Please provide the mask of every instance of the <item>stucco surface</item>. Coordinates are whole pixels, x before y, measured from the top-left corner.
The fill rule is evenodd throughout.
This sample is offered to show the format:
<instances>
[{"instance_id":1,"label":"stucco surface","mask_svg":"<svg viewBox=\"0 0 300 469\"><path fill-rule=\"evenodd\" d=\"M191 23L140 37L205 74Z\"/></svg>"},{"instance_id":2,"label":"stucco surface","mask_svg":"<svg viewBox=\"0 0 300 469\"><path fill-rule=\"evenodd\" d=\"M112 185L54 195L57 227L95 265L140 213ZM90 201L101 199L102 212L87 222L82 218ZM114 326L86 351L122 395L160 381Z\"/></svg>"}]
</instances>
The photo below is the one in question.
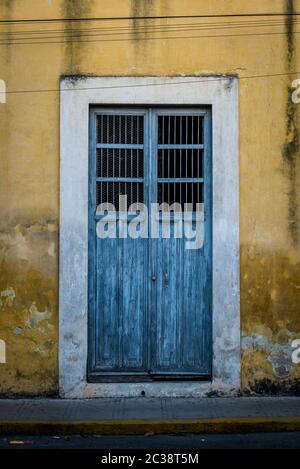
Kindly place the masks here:
<instances>
[{"instance_id":1,"label":"stucco surface","mask_svg":"<svg viewBox=\"0 0 300 469\"><path fill-rule=\"evenodd\" d=\"M0 103L0 170L1 174L0 197L0 339L6 343L6 363L0 363L0 393L5 394L50 394L58 391L58 236L59 222L59 83L62 75L129 76L195 76L211 74L230 74L239 76L240 249L241 253L241 289L242 389L246 392L269 393L299 393L299 365L291 364L292 340L300 337L299 308L300 300L300 232L299 105L291 103L291 80L300 76L299 34L291 18L275 18L246 18L176 19L91 22L60 22L43 25L50 31L43 40L39 23L1 25L0 79L5 81L7 90L6 103ZM56 18L175 15L246 13L250 11L291 13L300 10L300 0L209 1L197 0L118 0L114 1L46 0L1 1L0 18ZM14 32L20 36L19 44L8 44ZM170 24L177 24L176 29L171 30ZM59 30L54 39L52 30Z\"/></svg>"}]
</instances>

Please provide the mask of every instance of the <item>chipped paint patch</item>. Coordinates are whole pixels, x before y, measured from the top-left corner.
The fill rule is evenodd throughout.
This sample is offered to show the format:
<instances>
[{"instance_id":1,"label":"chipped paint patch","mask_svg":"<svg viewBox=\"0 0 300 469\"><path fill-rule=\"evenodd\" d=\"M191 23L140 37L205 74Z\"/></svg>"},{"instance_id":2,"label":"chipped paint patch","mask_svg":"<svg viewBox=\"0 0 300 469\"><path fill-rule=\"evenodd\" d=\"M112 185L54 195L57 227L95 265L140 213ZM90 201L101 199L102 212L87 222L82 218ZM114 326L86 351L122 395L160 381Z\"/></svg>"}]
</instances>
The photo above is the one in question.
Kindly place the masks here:
<instances>
[{"instance_id":1,"label":"chipped paint patch","mask_svg":"<svg viewBox=\"0 0 300 469\"><path fill-rule=\"evenodd\" d=\"M292 393L295 386L295 378L300 376L300 368L293 360L294 346L295 338L300 336L300 333L291 332L284 329L276 335L267 337L255 334L252 336L244 337L242 342L243 344L242 370L244 392L264 393L263 389L271 395L275 388L277 393ZM289 338L283 343L279 343L281 334ZM268 387L266 384L267 379Z\"/></svg>"},{"instance_id":2,"label":"chipped paint patch","mask_svg":"<svg viewBox=\"0 0 300 469\"><path fill-rule=\"evenodd\" d=\"M293 340L289 339L287 343L285 344L278 343L272 344L269 346L270 353L267 358L271 362L273 369L275 375L281 378L286 377L290 374L291 368L293 366L292 357L293 349L292 344ZM294 335L289 332L289 337L294 337Z\"/></svg>"},{"instance_id":3,"label":"chipped paint patch","mask_svg":"<svg viewBox=\"0 0 300 469\"><path fill-rule=\"evenodd\" d=\"M36 354L45 353L45 350L39 347L34 349L33 348L33 353L38 353Z\"/></svg>"},{"instance_id":4,"label":"chipped paint patch","mask_svg":"<svg viewBox=\"0 0 300 469\"><path fill-rule=\"evenodd\" d=\"M28 323L29 327L34 327L41 322L47 319L51 319L51 313L47 311L40 311L38 310L35 302L33 302L30 307L29 310L29 314L30 312Z\"/></svg>"},{"instance_id":5,"label":"chipped paint patch","mask_svg":"<svg viewBox=\"0 0 300 469\"><path fill-rule=\"evenodd\" d=\"M56 244L53 242L52 241L49 245L49 247L47 251L48 255L52 257L54 257L56 254Z\"/></svg>"},{"instance_id":6,"label":"chipped paint patch","mask_svg":"<svg viewBox=\"0 0 300 469\"><path fill-rule=\"evenodd\" d=\"M56 223L50 223L44 224L37 223L30 225L19 224L5 231L0 231L0 261L3 260L8 263L20 261L25 265L30 265L31 268L39 270L46 275L51 275L54 263L58 262L56 259L58 236L58 227ZM12 287L5 286L5 290Z\"/></svg>"},{"instance_id":7,"label":"chipped paint patch","mask_svg":"<svg viewBox=\"0 0 300 469\"><path fill-rule=\"evenodd\" d=\"M4 80L0 79L0 102L1 104L5 104L6 102L6 84Z\"/></svg>"},{"instance_id":8,"label":"chipped paint patch","mask_svg":"<svg viewBox=\"0 0 300 469\"><path fill-rule=\"evenodd\" d=\"M268 344L267 338L261 335L254 334L253 336L245 337L243 338L242 345L243 350L246 350L250 348L255 349L265 349L267 346L267 342Z\"/></svg>"},{"instance_id":9,"label":"chipped paint patch","mask_svg":"<svg viewBox=\"0 0 300 469\"><path fill-rule=\"evenodd\" d=\"M13 302L16 296L16 294L13 288L11 287L6 287L8 288L2 291L1 292L1 297L4 297L5 299L5 305L9 306L10 308L13 304Z\"/></svg>"},{"instance_id":10,"label":"chipped paint patch","mask_svg":"<svg viewBox=\"0 0 300 469\"><path fill-rule=\"evenodd\" d=\"M293 362L293 342L300 337L300 319L299 315L300 293L300 263L294 256L290 258L285 251L268 251L264 248L253 244L242 247L241 256L242 265L245 273L241 275L242 335L242 385L243 391L257 394L292 394L298 391L297 383L300 377L300 365Z\"/></svg>"},{"instance_id":11,"label":"chipped paint patch","mask_svg":"<svg viewBox=\"0 0 300 469\"><path fill-rule=\"evenodd\" d=\"M295 349L292 354L292 360L294 364L300 364L300 339L296 339L292 342L292 346L294 350Z\"/></svg>"},{"instance_id":12,"label":"chipped paint patch","mask_svg":"<svg viewBox=\"0 0 300 469\"><path fill-rule=\"evenodd\" d=\"M0 363L5 364L6 362L6 345L4 340L0 339Z\"/></svg>"}]
</instances>

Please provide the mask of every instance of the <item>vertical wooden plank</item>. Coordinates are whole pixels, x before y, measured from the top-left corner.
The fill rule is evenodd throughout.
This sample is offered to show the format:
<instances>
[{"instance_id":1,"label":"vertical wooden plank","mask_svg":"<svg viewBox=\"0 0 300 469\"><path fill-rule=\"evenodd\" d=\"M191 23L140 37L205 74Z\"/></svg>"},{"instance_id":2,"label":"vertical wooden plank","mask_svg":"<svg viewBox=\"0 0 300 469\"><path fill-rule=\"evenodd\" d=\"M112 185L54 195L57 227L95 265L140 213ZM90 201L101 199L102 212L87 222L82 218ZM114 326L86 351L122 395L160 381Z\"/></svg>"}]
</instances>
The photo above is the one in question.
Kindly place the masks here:
<instances>
[{"instance_id":1,"label":"vertical wooden plank","mask_svg":"<svg viewBox=\"0 0 300 469\"><path fill-rule=\"evenodd\" d=\"M118 336L119 324L119 315L118 292L119 288L118 275L118 255L117 251L118 245L116 239L108 239L102 240L97 238L96 267L96 294L95 325L96 359L96 366L106 368L119 368L119 356L120 354Z\"/></svg>"},{"instance_id":2,"label":"vertical wooden plank","mask_svg":"<svg viewBox=\"0 0 300 469\"><path fill-rule=\"evenodd\" d=\"M157 240L150 237L148 241L149 265L149 279L148 283L149 287L148 296L149 305L148 309L149 313L148 328L148 349L149 353L148 368L149 372L153 369L156 357L157 341L157 331L156 327L157 321L157 306L158 302L157 293L157 279L159 271L159 261ZM149 196L148 201L150 226L156 220L152 220L151 204L155 204L158 200L157 175L157 147L156 143L158 140L158 125L156 113L150 108L148 114L148 130L149 154L148 177L149 188L148 192ZM163 134L163 138L165 138L165 131ZM163 129L165 124L163 119Z\"/></svg>"},{"instance_id":3,"label":"vertical wooden plank","mask_svg":"<svg viewBox=\"0 0 300 469\"><path fill-rule=\"evenodd\" d=\"M145 250L146 240L142 239L129 239L119 240L120 252L120 258L118 266L120 275L120 297L119 316L121 320L119 331L121 338L121 346L120 369L127 370L137 368L142 368L145 356L144 351L148 334L145 328L145 316L146 312L145 289L147 279L146 275L147 271L147 259L145 255Z\"/></svg>"}]
</instances>

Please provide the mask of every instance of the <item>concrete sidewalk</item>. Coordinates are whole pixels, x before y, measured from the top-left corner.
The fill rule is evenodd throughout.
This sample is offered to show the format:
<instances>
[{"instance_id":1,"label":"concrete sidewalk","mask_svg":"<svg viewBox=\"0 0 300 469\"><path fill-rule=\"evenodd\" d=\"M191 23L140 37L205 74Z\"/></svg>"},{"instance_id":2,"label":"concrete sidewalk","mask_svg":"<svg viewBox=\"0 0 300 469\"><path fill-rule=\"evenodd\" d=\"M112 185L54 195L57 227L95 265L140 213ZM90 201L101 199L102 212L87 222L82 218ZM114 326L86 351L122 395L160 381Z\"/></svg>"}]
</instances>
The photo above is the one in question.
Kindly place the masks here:
<instances>
[{"instance_id":1,"label":"concrete sidewalk","mask_svg":"<svg viewBox=\"0 0 300 469\"><path fill-rule=\"evenodd\" d=\"M300 397L241 397L237 398L127 398L79 400L47 399L0 399L0 434L136 434L143 434L147 432L161 433L238 432L278 431L300 431Z\"/></svg>"}]
</instances>

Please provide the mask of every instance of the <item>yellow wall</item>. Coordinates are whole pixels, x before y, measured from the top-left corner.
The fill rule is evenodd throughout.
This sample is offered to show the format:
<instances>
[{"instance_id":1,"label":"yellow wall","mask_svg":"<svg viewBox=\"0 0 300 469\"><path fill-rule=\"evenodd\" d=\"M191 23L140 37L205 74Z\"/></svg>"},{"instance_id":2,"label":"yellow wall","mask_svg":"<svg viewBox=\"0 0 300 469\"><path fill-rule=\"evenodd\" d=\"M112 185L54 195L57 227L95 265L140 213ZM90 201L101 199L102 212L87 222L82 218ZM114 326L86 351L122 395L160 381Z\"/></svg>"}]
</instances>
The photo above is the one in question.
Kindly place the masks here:
<instances>
[{"instance_id":1,"label":"yellow wall","mask_svg":"<svg viewBox=\"0 0 300 469\"><path fill-rule=\"evenodd\" d=\"M241 309L243 344L242 373L244 390L264 393L282 391L299 392L300 365L291 365L291 339L300 337L300 203L299 106L291 103L289 87L293 79L300 77L299 27L283 17L267 18L232 18L116 21L39 23L0 25L0 78L5 80L8 92L6 104L0 104L0 214L0 338L6 342L7 364L0 364L0 393L5 394L50 394L58 391L58 260L59 172L59 82L61 75L168 75L237 74L241 79L239 85L240 113L240 224L241 246ZM124 0L1 0L0 17L4 19L33 18L62 18L246 13L251 12L283 12L300 11L300 0ZM19 44L8 44L12 37L20 37ZM73 42L68 31L72 28L76 30ZM40 44L24 44L36 41Z\"/></svg>"}]
</instances>

